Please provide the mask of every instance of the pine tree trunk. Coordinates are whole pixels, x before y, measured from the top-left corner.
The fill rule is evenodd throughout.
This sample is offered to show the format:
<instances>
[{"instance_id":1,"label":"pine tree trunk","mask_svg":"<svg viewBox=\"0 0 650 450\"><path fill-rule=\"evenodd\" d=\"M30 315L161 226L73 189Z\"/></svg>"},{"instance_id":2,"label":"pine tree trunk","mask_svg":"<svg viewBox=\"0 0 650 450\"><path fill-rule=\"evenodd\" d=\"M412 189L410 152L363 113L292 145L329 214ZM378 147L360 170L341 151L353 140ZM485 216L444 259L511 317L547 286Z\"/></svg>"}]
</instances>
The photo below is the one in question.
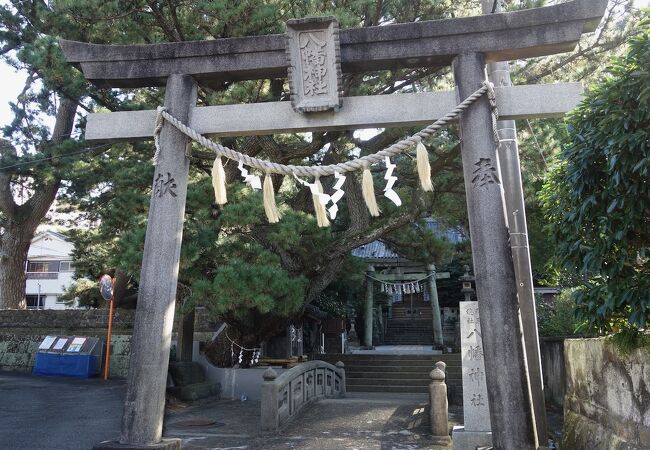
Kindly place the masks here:
<instances>
[{"instance_id":1,"label":"pine tree trunk","mask_svg":"<svg viewBox=\"0 0 650 450\"><path fill-rule=\"evenodd\" d=\"M0 239L0 309L25 309L25 273L24 266L31 241L31 237L26 239L19 233L14 230L6 230Z\"/></svg>"},{"instance_id":2,"label":"pine tree trunk","mask_svg":"<svg viewBox=\"0 0 650 450\"><path fill-rule=\"evenodd\" d=\"M35 191L28 201L21 205L16 204L12 192L12 172L0 172L0 309L22 309L26 308L25 297L25 267L28 251L36 229L47 213L53 202L60 186L60 180L56 179L36 180L36 186ZM56 120L53 132L52 144L59 144L68 139L72 130L77 107L77 103L67 98L62 98L56 115ZM11 154L15 157L17 152L9 142L2 140L0 144L0 155Z\"/></svg>"}]
</instances>

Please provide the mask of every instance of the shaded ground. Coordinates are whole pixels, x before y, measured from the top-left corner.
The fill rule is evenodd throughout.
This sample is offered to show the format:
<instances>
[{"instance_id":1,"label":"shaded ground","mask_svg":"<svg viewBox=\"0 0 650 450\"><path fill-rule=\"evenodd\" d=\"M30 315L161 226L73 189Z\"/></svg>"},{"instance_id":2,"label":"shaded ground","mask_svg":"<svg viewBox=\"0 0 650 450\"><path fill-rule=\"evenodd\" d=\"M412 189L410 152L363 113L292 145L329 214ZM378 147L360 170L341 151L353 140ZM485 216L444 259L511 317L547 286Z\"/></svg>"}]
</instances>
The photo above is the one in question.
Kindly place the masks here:
<instances>
[{"instance_id":1,"label":"shaded ground","mask_svg":"<svg viewBox=\"0 0 650 450\"><path fill-rule=\"evenodd\" d=\"M426 426L428 415L425 395L369 394L349 394L348 398L323 400L313 406L279 434L258 435L254 432L259 429L258 402L221 401L171 412L167 418L166 434L183 438L185 448L236 449L258 450L303 449L309 450L342 449L390 449L395 450L442 449L431 444ZM206 419L217 420L217 424L210 426L190 428L177 425L190 420L202 421ZM450 413L456 425L461 414L460 408L452 408Z\"/></svg>"},{"instance_id":2,"label":"shaded ground","mask_svg":"<svg viewBox=\"0 0 650 450\"><path fill-rule=\"evenodd\" d=\"M323 400L310 408L279 434L259 435L259 401L209 400L191 404L175 403L168 404L164 432L165 436L181 438L186 449L253 450L303 449L307 450L354 449L410 450L423 449L439 450L429 440L427 426L426 394L370 394L350 393L346 399ZM0 449L49 450L66 450L89 449L96 443L106 440L116 439L119 435L125 384L123 380L86 380L34 377L27 375L0 373ZM453 405L450 409L450 426L462 422L462 409ZM553 428L557 428L561 415L556 414L552 417Z\"/></svg>"},{"instance_id":3,"label":"shaded ground","mask_svg":"<svg viewBox=\"0 0 650 450\"><path fill-rule=\"evenodd\" d=\"M32 377L27 375L0 373L0 448L15 450L65 450L88 449L98 442L116 437L120 427L121 409L125 392L123 381L110 380L106 382L96 379L86 380Z\"/></svg>"}]
</instances>

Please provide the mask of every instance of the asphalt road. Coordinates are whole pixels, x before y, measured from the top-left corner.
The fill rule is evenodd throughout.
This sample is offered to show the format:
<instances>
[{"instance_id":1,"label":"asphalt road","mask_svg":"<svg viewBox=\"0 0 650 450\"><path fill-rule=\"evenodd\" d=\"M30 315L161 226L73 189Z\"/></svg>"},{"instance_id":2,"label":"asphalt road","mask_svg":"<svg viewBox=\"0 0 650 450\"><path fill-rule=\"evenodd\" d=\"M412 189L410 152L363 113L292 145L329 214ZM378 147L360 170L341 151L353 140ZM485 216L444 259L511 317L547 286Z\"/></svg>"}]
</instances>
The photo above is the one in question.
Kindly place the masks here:
<instances>
[{"instance_id":1,"label":"asphalt road","mask_svg":"<svg viewBox=\"0 0 650 450\"><path fill-rule=\"evenodd\" d=\"M0 449L15 450L90 450L94 444L105 440L116 439L119 435L122 406L125 393L125 384L123 380L109 380L105 382L99 379L80 380L76 379L35 377L28 375L0 372Z\"/></svg>"}]
</instances>

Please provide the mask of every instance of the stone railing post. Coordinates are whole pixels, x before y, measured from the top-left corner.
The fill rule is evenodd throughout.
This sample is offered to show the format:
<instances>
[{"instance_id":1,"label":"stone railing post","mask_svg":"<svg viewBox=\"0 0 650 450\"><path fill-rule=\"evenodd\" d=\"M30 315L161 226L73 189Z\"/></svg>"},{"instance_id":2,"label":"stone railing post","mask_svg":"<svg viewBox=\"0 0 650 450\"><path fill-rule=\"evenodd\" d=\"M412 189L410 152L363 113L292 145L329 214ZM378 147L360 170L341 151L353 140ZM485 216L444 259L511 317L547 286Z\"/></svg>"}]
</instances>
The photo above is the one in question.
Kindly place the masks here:
<instances>
[{"instance_id":1,"label":"stone railing post","mask_svg":"<svg viewBox=\"0 0 650 450\"><path fill-rule=\"evenodd\" d=\"M342 361L338 361L335 365L337 368L341 378L341 383L342 383L340 391L340 397L345 397L346 395L346 381L345 366L343 362Z\"/></svg>"},{"instance_id":2,"label":"stone railing post","mask_svg":"<svg viewBox=\"0 0 650 450\"><path fill-rule=\"evenodd\" d=\"M273 431L277 430L279 426L278 393L278 388L275 382L278 375L272 368L268 368L263 375L263 381L261 389L261 427L262 431Z\"/></svg>"},{"instance_id":3,"label":"stone railing post","mask_svg":"<svg viewBox=\"0 0 650 450\"><path fill-rule=\"evenodd\" d=\"M447 446L451 444L451 439L449 435L448 412L448 408L447 387L445 381L445 374L446 364L443 362L437 362L434 369L430 373L430 377L432 381L429 386L430 414L431 431L434 444Z\"/></svg>"}]
</instances>

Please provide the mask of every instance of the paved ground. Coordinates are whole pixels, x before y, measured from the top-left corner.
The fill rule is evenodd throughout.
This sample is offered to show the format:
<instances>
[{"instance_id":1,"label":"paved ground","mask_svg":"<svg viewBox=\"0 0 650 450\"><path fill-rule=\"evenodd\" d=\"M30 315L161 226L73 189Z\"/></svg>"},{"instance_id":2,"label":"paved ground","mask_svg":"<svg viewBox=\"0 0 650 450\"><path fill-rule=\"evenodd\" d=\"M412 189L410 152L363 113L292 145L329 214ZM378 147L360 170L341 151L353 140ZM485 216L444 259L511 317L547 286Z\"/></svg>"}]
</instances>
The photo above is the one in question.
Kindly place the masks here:
<instances>
[{"instance_id":1,"label":"paved ground","mask_svg":"<svg viewBox=\"0 0 650 450\"><path fill-rule=\"evenodd\" d=\"M432 445L427 435L426 395L404 394L351 394L345 399L324 400L314 405L280 434L259 435L259 401L211 400L187 404L175 402L168 404L164 432L166 436L182 438L185 449L240 450L282 450L295 449L316 450L371 449L394 450L439 449ZM15 450L65 450L90 449L95 443L118 438L125 387L123 380L78 380L34 377L27 375L0 373L0 449ZM450 407L451 425L458 424L462 416L460 408Z\"/></svg>"},{"instance_id":2,"label":"paved ground","mask_svg":"<svg viewBox=\"0 0 650 450\"><path fill-rule=\"evenodd\" d=\"M32 377L27 375L0 373L0 448L10 450L64 450L89 449L95 443L115 437L120 427L120 412L125 390L123 381L83 380Z\"/></svg>"},{"instance_id":3,"label":"paved ground","mask_svg":"<svg viewBox=\"0 0 650 450\"><path fill-rule=\"evenodd\" d=\"M184 448L209 449L283 450L290 449L322 450L337 449L388 449L392 450L443 449L432 445L427 434L426 421L428 414L425 395L367 394L350 394L346 399L333 399L323 400L313 406L281 433L261 436L251 431L259 430L258 402L221 401L188 408L184 410L173 408L167 417L166 434L184 438ZM206 419L218 421L212 426L190 428L177 425L189 420L201 421ZM457 419L460 415L459 408L452 408L451 415Z\"/></svg>"}]
</instances>

